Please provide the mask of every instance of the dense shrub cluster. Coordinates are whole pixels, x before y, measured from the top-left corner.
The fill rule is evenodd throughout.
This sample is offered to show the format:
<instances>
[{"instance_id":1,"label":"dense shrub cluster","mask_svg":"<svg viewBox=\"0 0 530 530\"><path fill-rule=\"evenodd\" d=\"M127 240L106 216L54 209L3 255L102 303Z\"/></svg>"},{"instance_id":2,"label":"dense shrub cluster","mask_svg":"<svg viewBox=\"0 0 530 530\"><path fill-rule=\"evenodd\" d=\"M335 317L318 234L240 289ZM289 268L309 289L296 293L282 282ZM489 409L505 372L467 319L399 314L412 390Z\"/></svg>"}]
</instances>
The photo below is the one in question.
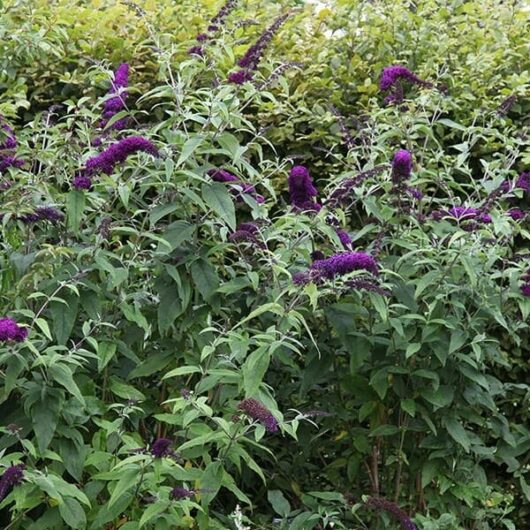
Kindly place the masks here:
<instances>
[{"instance_id":1,"label":"dense shrub cluster","mask_svg":"<svg viewBox=\"0 0 530 530\"><path fill-rule=\"evenodd\" d=\"M54 2L6 2L2 9L3 51L0 156L0 434L0 519L5 529L325 529L486 530L526 528L530 523L528 319L530 315L530 253L527 249L530 186L528 12L520 1L337 1L327 7L273 2L179 3L58 0Z\"/></svg>"}]
</instances>

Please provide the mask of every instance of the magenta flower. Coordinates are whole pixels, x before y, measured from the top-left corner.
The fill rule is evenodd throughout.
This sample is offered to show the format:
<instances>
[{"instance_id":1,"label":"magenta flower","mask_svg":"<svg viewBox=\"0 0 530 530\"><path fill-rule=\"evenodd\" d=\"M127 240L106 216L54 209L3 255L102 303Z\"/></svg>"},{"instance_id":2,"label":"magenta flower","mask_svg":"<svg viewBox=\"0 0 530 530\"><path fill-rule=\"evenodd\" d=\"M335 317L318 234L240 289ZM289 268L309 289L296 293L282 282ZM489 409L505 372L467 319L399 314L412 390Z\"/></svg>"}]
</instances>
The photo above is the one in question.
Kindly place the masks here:
<instances>
[{"instance_id":1,"label":"magenta flower","mask_svg":"<svg viewBox=\"0 0 530 530\"><path fill-rule=\"evenodd\" d=\"M260 422L268 432L278 432L278 423L276 419L268 409L260 402L253 398L247 398L240 402L238 406L238 409L254 420Z\"/></svg>"},{"instance_id":2,"label":"magenta flower","mask_svg":"<svg viewBox=\"0 0 530 530\"><path fill-rule=\"evenodd\" d=\"M520 189L524 190L525 193L530 193L530 172L523 172L518 178L515 184L516 187Z\"/></svg>"},{"instance_id":3,"label":"magenta flower","mask_svg":"<svg viewBox=\"0 0 530 530\"><path fill-rule=\"evenodd\" d=\"M82 174L78 174L78 175L74 177L72 184L73 187L77 190L90 190L92 187L92 182L91 178L87 176Z\"/></svg>"},{"instance_id":4,"label":"magenta flower","mask_svg":"<svg viewBox=\"0 0 530 530\"><path fill-rule=\"evenodd\" d=\"M341 229L340 229L336 231L337 235L343 246L346 250L350 250L352 247L352 241L349 235L345 230Z\"/></svg>"},{"instance_id":5,"label":"magenta flower","mask_svg":"<svg viewBox=\"0 0 530 530\"><path fill-rule=\"evenodd\" d=\"M417 530L417 528L405 511L400 508L394 503L385 499L377 497L370 497L368 501L366 501L366 506L380 512L385 511L401 525L402 530Z\"/></svg>"},{"instance_id":6,"label":"magenta flower","mask_svg":"<svg viewBox=\"0 0 530 530\"><path fill-rule=\"evenodd\" d=\"M518 208L512 208L506 213L513 219L511 220L517 221L522 219L525 217L526 213L522 210Z\"/></svg>"},{"instance_id":7,"label":"magenta flower","mask_svg":"<svg viewBox=\"0 0 530 530\"><path fill-rule=\"evenodd\" d=\"M128 86L129 66L127 63L122 63L117 69L114 74L114 78L112 82L109 94L114 94L114 96L108 99L105 103L102 115L103 119L99 126L103 128L113 116L125 108L127 96L127 91L125 90ZM111 128L115 130L121 130L126 124L126 120L119 120L113 124Z\"/></svg>"},{"instance_id":8,"label":"magenta flower","mask_svg":"<svg viewBox=\"0 0 530 530\"><path fill-rule=\"evenodd\" d=\"M329 279L347 274L359 270L365 270L373 274L378 274L378 266L376 260L371 256L363 252L344 252L321 260L317 260L312 263L310 268L313 272L317 272L319 277Z\"/></svg>"},{"instance_id":9,"label":"magenta flower","mask_svg":"<svg viewBox=\"0 0 530 530\"><path fill-rule=\"evenodd\" d=\"M314 198L318 195L318 191L313 184L313 181L308 169L304 166L294 166L291 170L288 179L288 183L291 203L297 210L309 210L318 211L321 209L321 205L315 202Z\"/></svg>"},{"instance_id":10,"label":"magenta flower","mask_svg":"<svg viewBox=\"0 0 530 530\"><path fill-rule=\"evenodd\" d=\"M13 487L21 483L23 479L23 473L25 469L25 464L17 464L19 465L14 465L7 468L0 479L0 501L2 501L9 493Z\"/></svg>"},{"instance_id":11,"label":"magenta flower","mask_svg":"<svg viewBox=\"0 0 530 530\"><path fill-rule=\"evenodd\" d=\"M413 162L411 153L404 149L399 149L394 155L392 163L392 177L393 181L397 183L404 180L408 179L411 175Z\"/></svg>"},{"instance_id":12,"label":"magenta flower","mask_svg":"<svg viewBox=\"0 0 530 530\"><path fill-rule=\"evenodd\" d=\"M172 448L173 442L172 440L165 438L158 438L153 444L151 448L151 454L156 458L160 458L168 456L173 456L174 452Z\"/></svg>"},{"instance_id":13,"label":"magenta flower","mask_svg":"<svg viewBox=\"0 0 530 530\"><path fill-rule=\"evenodd\" d=\"M145 152L154 156L158 156L158 150L151 141L143 137L137 136L132 136L120 140L110 146L100 154L88 159L86 163L86 175L89 176L102 172L109 175L112 173L116 165L125 161L130 155L140 151Z\"/></svg>"},{"instance_id":14,"label":"magenta flower","mask_svg":"<svg viewBox=\"0 0 530 530\"><path fill-rule=\"evenodd\" d=\"M28 334L28 330L18 325L15 320L8 317L0 318L0 341L5 342L22 342L27 339Z\"/></svg>"}]
</instances>

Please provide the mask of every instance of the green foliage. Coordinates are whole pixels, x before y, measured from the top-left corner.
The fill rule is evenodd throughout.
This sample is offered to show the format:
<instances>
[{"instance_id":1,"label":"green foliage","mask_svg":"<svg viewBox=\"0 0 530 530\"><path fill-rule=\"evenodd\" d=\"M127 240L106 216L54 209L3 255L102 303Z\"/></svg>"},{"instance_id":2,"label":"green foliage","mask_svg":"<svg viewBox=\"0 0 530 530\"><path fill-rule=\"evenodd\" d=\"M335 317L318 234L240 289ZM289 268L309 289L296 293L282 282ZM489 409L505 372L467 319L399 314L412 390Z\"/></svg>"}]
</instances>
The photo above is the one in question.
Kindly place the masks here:
<instances>
[{"instance_id":1,"label":"green foliage","mask_svg":"<svg viewBox=\"0 0 530 530\"><path fill-rule=\"evenodd\" d=\"M530 302L520 294L519 281L526 268L527 220L512 221L505 209L528 206L523 190L512 190L491 205L491 223L476 225L431 215L457 205L481 207L490 193L528 168L528 11L516 1L340 2L315 14L312 5L298 6L275 38L252 83L228 84L226 74L273 17L296 2L240 4L200 58L185 53L219 5L146 1L140 6L118 2L60 0L56 2L5 2L2 11L2 58L3 113L14 122L24 166L2 173L0 264L0 317L11 316L30 331L26 342L0 342L0 466L25 463L24 480L9 491L0 507L3 526L14 529L202 529L256 528L323 529L398 528L395 518L368 509L368 496L383 496L405 509L421 530L525 528L530 516L527 337ZM344 251L335 226L346 228L356 248L376 255L381 269L374 292L352 287L359 274L301 285L293 282L294 274L308 269L315 249L330 255ZM351 189L342 204L325 203L321 211L301 213L287 204L287 171L301 160L312 168L322 199L362 171L382 167ZM90 158L120 138L141 134L153 141L160 155L134 154L108 174L96 175L91 191L72 190L71 180ZM110 65L131 61L131 87L125 115L132 118L129 130L97 129L109 84ZM433 86L407 89L403 106L386 105L377 83L383 66L405 64ZM414 171L406 186L393 181L389 162L399 147L414 153ZM258 399L278 421L279 432L269 432L239 406L246 398ZM266 197L263 205L235 184L216 182L207 174L212 167L226 168ZM25 222L23 217L42 205L52 205L65 214L60 222ZM256 221L257 234L245 242L232 236L243 222ZM160 438L172 441L169 453L159 457L153 449ZM504 114L497 111L502 100L515 93L517 100ZM425 198L412 201L405 188L419 187ZM290 60L303 63L278 74ZM344 115L341 127L331 103ZM344 140L348 127L353 137L348 146Z\"/></svg>"}]
</instances>

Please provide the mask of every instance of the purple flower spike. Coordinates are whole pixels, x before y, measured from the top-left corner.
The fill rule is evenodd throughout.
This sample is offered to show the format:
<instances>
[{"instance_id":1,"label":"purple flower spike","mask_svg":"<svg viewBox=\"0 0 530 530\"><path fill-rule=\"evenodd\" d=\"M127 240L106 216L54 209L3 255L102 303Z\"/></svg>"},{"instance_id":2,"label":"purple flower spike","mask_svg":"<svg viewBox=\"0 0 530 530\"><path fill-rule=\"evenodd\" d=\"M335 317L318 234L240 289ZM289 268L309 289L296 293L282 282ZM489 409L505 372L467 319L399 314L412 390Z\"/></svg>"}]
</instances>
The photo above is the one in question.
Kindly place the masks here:
<instances>
[{"instance_id":1,"label":"purple flower spike","mask_svg":"<svg viewBox=\"0 0 530 530\"><path fill-rule=\"evenodd\" d=\"M380 90L386 91L393 87L398 80L405 80L415 84L423 84L424 82L406 67L399 65L395 65L384 68L380 80Z\"/></svg>"},{"instance_id":2,"label":"purple flower spike","mask_svg":"<svg viewBox=\"0 0 530 530\"><path fill-rule=\"evenodd\" d=\"M357 270L365 270L375 275L378 275L378 266L376 260L368 254L361 252L347 252L338 254L322 260L317 260L312 263L310 269L314 272L316 272L319 277L329 279L347 274Z\"/></svg>"},{"instance_id":3,"label":"purple flower spike","mask_svg":"<svg viewBox=\"0 0 530 530\"><path fill-rule=\"evenodd\" d=\"M317 188L313 185L313 181L307 168L303 166L294 166L291 170L288 179L290 198L291 205L300 210L309 210L318 211L321 209L321 205L315 202L314 199L318 194Z\"/></svg>"},{"instance_id":4,"label":"purple flower spike","mask_svg":"<svg viewBox=\"0 0 530 530\"><path fill-rule=\"evenodd\" d=\"M108 94L114 96L106 100L102 114L103 118L99 125L102 129L105 127L110 119L116 114L126 108L126 101L128 94L126 90L128 86L129 76L129 65L126 63L122 63L117 69L114 74L114 78L111 84L111 87ZM110 128L112 130L122 130L128 125L128 119L124 118L114 122Z\"/></svg>"},{"instance_id":5,"label":"purple flower spike","mask_svg":"<svg viewBox=\"0 0 530 530\"><path fill-rule=\"evenodd\" d=\"M374 497L370 497L366 504L366 506L380 512L383 511L387 512L390 516L400 523L402 530L417 530L417 528L405 511L400 508L397 504L382 498Z\"/></svg>"},{"instance_id":6,"label":"purple flower spike","mask_svg":"<svg viewBox=\"0 0 530 530\"><path fill-rule=\"evenodd\" d=\"M0 479L0 501L2 501L9 493L13 487L21 483L23 479L23 473L25 469L25 464L18 464L7 468Z\"/></svg>"},{"instance_id":7,"label":"purple flower spike","mask_svg":"<svg viewBox=\"0 0 530 530\"><path fill-rule=\"evenodd\" d=\"M0 319L0 341L5 342L13 341L14 342L22 342L27 339L28 334L28 330L18 325L15 320L5 317Z\"/></svg>"},{"instance_id":8,"label":"purple flower spike","mask_svg":"<svg viewBox=\"0 0 530 530\"><path fill-rule=\"evenodd\" d=\"M523 172L518 178L515 185L518 188L524 190L525 193L530 193L530 172Z\"/></svg>"},{"instance_id":9,"label":"purple flower spike","mask_svg":"<svg viewBox=\"0 0 530 530\"><path fill-rule=\"evenodd\" d=\"M200 45L196 45L191 47L188 49L188 54L191 55L195 55L199 57L204 57L204 50L203 46Z\"/></svg>"},{"instance_id":10,"label":"purple flower spike","mask_svg":"<svg viewBox=\"0 0 530 530\"><path fill-rule=\"evenodd\" d=\"M216 168L212 168L206 172L214 181L222 183L233 183L233 185L229 187L231 193L236 197L238 201L242 200L241 194L251 195L260 205L264 202L264 197L256 193L256 190L254 186L250 184L242 182L238 177L225 170Z\"/></svg>"},{"instance_id":11,"label":"purple flower spike","mask_svg":"<svg viewBox=\"0 0 530 530\"><path fill-rule=\"evenodd\" d=\"M77 190L90 190L92 187L92 180L87 176L81 174L76 176L75 176L72 183L73 188Z\"/></svg>"},{"instance_id":12,"label":"purple flower spike","mask_svg":"<svg viewBox=\"0 0 530 530\"><path fill-rule=\"evenodd\" d=\"M349 235L345 230L340 229L336 231L337 235L343 246L346 250L350 250L352 247L352 241Z\"/></svg>"},{"instance_id":13,"label":"purple flower spike","mask_svg":"<svg viewBox=\"0 0 530 530\"><path fill-rule=\"evenodd\" d=\"M112 173L116 165L125 161L131 154L141 151L145 152L154 156L158 156L158 150L151 141L143 137L137 136L132 136L123 139L111 145L104 151L98 155L88 159L86 163L87 175L93 175L102 172L109 175Z\"/></svg>"},{"instance_id":14,"label":"purple flower spike","mask_svg":"<svg viewBox=\"0 0 530 530\"><path fill-rule=\"evenodd\" d=\"M228 77L228 81L234 84L241 85L248 81L252 80L253 76L249 71L245 70L241 70L230 73Z\"/></svg>"},{"instance_id":15,"label":"purple flower spike","mask_svg":"<svg viewBox=\"0 0 530 530\"><path fill-rule=\"evenodd\" d=\"M410 152L404 149L399 149L394 155L392 163L392 178L395 183L400 182L409 178L411 174L413 161L412 160L412 156Z\"/></svg>"},{"instance_id":16,"label":"purple flower spike","mask_svg":"<svg viewBox=\"0 0 530 530\"><path fill-rule=\"evenodd\" d=\"M173 442L172 440L165 438L158 438L153 444L151 448L151 452L152 456L156 458L160 458L168 456L173 456L174 452L172 448Z\"/></svg>"},{"instance_id":17,"label":"purple flower spike","mask_svg":"<svg viewBox=\"0 0 530 530\"><path fill-rule=\"evenodd\" d=\"M522 219L525 217L526 213L522 210L518 208L512 208L506 213L513 219L511 220L517 221Z\"/></svg>"},{"instance_id":18,"label":"purple flower spike","mask_svg":"<svg viewBox=\"0 0 530 530\"><path fill-rule=\"evenodd\" d=\"M530 297L530 283L525 283L520 287L521 293L522 295L526 297Z\"/></svg>"},{"instance_id":19,"label":"purple flower spike","mask_svg":"<svg viewBox=\"0 0 530 530\"><path fill-rule=\"evenodd\" d=\"M170 493L170 497L176 500L181 500L187 498L189 498L195 495L195 491L182 487L175 487Z\"/></svg>"},{"instance_id":20,"label":"purple flower spike","mask_svg":"<svg viewBox=\"0 0 530 530\"><path fill-rule=\"evenodd\" d=\"M240 402L238 406L238 409L254 420L259 421L265 428L269 432L278 432L278 423L276 419L268 409L260 402L253 398L247 398Z\"/></svg>"}]
</instances>

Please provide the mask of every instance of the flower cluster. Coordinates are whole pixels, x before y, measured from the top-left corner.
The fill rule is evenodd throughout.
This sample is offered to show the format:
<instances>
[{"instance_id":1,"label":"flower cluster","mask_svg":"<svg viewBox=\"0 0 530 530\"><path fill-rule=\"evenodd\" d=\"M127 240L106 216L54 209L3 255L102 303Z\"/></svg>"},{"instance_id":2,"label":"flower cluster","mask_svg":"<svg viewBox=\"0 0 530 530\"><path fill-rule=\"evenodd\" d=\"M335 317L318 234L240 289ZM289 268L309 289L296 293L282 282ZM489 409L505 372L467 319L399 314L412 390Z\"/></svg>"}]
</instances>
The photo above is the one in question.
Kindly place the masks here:
<instances>
[{"instance_id":1,"label":"flower cluster","mask_svg":"<svg viewBox=\"0 0 530 530\"><path fill-rule=\"evenodd\" d=\"M350 250L352 247L352 242L351 238L348 233L344 230L339 228L336 232L336 233L343 246L346 250Z\"/></svg>"},{"instance_id":2,"label":"flower cluster","mask_svg":"<svg viewBox=\"0 0 530 530\"><path fill-rule=\"evenodd\" d=\"M288 179L291 206L292 204L297 210L314 211L320 211L321 207L319 203L315 202L314 198L318 195L318 191L313 184L313 181L308 169L304 166L294 166L291 170Z\"/></svg>"},{"instance_id":3,"label":"flower cluster","mask_svg":"<svg viewBox=\"0 0 530 530\"><path fill-rule=\"evenodd\" d=\"M258 227L255 223L251 222L247 222L245 223L241 223L233 233L229 235L229 240L235 242L246 242L251 243L255 245L260 248L265 248L265 244L258 237L259 231Z\"/></svg>"},{"instance_id":4,"label":"flower cluster","mask_svg":"<svg viewBox=\"0 0 530 530\"><path fill-rule=\"evenodd\" d=\"M388 103L401 103L403 100L403 89L401 81L407 81L411 83L423 86L432 86L431 83L422 80L407 68L400 65L395 65L384 68L380 80L380 91L391 91L389 95L384 99Z\"/></svg>"},{"instance_id":5,"label":"flower cluster","mask_svg":"<svg viewBox=\"0 0 530 530\"><path fill-rule=\"evenodd\" d=\"M25 162L23 160L16 157L15 151L17 147L17 140L13 129L7 124L3 123L0 128L2 131L5 137L0 145L0 174L4 173L10 167L19 168L23 166ZM0 122L2 119L0 116Z\"/></svg>"},{"instance_id":6,"label":"flower cluster","mask_svg":"<svg viewBox=\"0 0 530 530\"><path fill-rule=\"evenodd\" d=\"M200 44L192 46L188 50L188 55L195 55L200 57L204 57L204 48L202 44L214 37L210 34L220 30L221 25L231 12L236 6L238 0L228 0L225 4L211 20L206 33L198 33L195 40Z\"/></svg>"},{"instance_id":7,"label":"flower cluster","mask_svg":"<svg viewBox=\"0 0 530 530\"><path fill-rule=\"evenodd\" d=\"M170 493L170 497L176 500L180 500L182 499L189 498L195 495L195 491L182 487L174 487Z\"/></svg>"},{"instance_id":8,"label":"flower cluster","mask_svg":"<svg viewBox=\"0 0 530 530\"><path fill-rule=\"evenodd\" d=\"M172 440L165 438L158 438L153 444L151 448L151 452L152 456L156 458L160 458L168 456L174 456L174 451L172 448L173 443Z\"/></svg>"},{"instance_id":9,"label":"flower cluster","mask_svg":"<svg viewBox=\"0 0 530 530\"><path fill-rule=\"evenodd\" d=\"M257 69L265 51L272 39L274 35L289 16L289 13L278 16L275 21L266 29L254 44L250 47L242 58L237 63L241 70L231 73L228 78L229 81L236 84L241 84L253 78L253 74Z\"/></svg>"},{"instance_id":10,"label":"flower cluster","mask_svg":"<svg viewBox=\"0 0 530 530\"><path fill-rule=\"evenodd\" d=\"M410 152L404 149L399 149L395 154L393 158L392 165L392 179L395 184L400 183L409 178L411 174L413 161L412 160L412 156Z\"/></svg>"},{"instance_id":11,"label":"flower cluster","mask_svg":"<svg viewBox=\"0 0 530 530\"><path fill-rule=\"evenodd\" d=\"M372 169L361 172L355 177L346 179L340 183L340 185L327 197L326 204L330 207L334 207L345 204L352 199L352 191L363 182L369 178L373 177L383 172L388 166L384 165L380 165Z\"/></svg>"},{"instance_id":12,"label":"flower cluster","mask_svg":"<svg viewBox=\"0 0 530 530\"><path fill-rule=\"evenodd\" d=\"M510 216L512 220L517 221L522 219L527 215L524 211L519 208L512 208L507 212L508 216Z\"/></svg>"},{"instance_id":13,"label":"flower cluster","mask_svg":"<svg viewBox=\"0 0 530 530\"><path fill-rule=\"evenodd\" d=\"M25 469L25 464L17 464L7 468L0 479L0 501L2 501L9 493L13 487L21 483L23 479L23 473Z\"/></svg>"},{"instance_id":14,"label":"flower cluster","mask_svg":"<svg viewBox=\"0 0 530 530\"><path fill-rule=\"evenodd\" d=\"M453 219L459 222L466 221L474 221L481 224L491 223L492 220L490 215L481 211L480 209L464 206L455 206L445 210L434 211L430 216L435 220L439 220L443 218L447 218Z\"/></svg>"},{"instance_id":15,"label":"flower cluster","mask_svg":"<svg viewBox=\"0 0 530 530\"><path fill-rule=\"evenodd\" d=\"M356 290L363 290L376 293L386 297L390 296L391 294L388 290L384 289L372 280L365 278L356 278L345 282L345 285Z\"/></svg>"},{"instance_id":16,"label":"flower cluster","mask_svg":"<svg viewBox=\"0 0 530 530\"><path fill-rule=\"evenodd\" d=\"M248 398L241 401L238 405L238 409L254 420L259 421L265 428L269 432L278 432L278 423L276 419L268 409L260 402L253 398Z\"/></svg>"},{"instance_id":17,"label":"flower cluster","mask_svg":"<svg viewBox=\"0 0 530 530\"><path fill-rule=\"evenodd\" d=\"M7 342L11 341L16 342L22 342L27 339L28 334L28 330L18 325L15 320L5 317L0 319L0 341Z\"/></svg>"},{"instance_id":18,"label":"flower cluster","mask_svg":"<svg viewBox=\"0 0 530 530\"><path fill-rule=\"evenodd\" d=\"M52 223L56 223L60 221L64 218L64 214L55 208L50 206L40 206L35 209L33 213L26 214L21 216L20 218L24 223L28 224L32 224L41 221L48 221Z\"/></svg>"},{"instance_id":19,"label":"flower cluster","mask_svg":"<svg viewBox=\"0 0 530 530\"><path fill-rule=\"evenodd\" d=\"M126 104L126 100L128 95L126 90L128 86L129 66L127 63L122 63L117 69L114 74L114 79L108 94L114 95L106 101L103 111L103 119L100 124L100 127L105 127L109 120L116 114L124 109ZM118 130L124 129L127 123L127 119L125 118L112 123L111 129Z\"/></svg>"},{"instance_id":20,"label":"flower cluster","mask_svg":"<svg viewBox=\"0 0 530 530\"><path fill-rule=\"evenodd\" d=\"M225 170L216 168L211 168L207 173L214 181L222 183L231 183L230 187L230 191L240 202L242 199L242 194L251 195L259 204L263 204L265 200L263 196L257 193L255 187L250 184L242 182L239 178Z\"/></svg>"},{"instance_id":21,"label":"flower cluster","mask_svg":"<svg viewBox=\"0 0 530 530\"><path fill-rule=\"evenodd\" d=\"M398 522L400 523L402 530L417 530L417 528L405 511L400 508L394 503L386 499L378 497L370 497L365 504L366 506L379 512L384 511L386 512Z\"/></svg>"},{"instance_id":22,"label":"flower cluster","mask_svg":"<svg viewBox=\"0 0 530 530\"><path fill-rule=\"evenodd\" d=\"M523 172L518 178L515 185L517 188L521 189L526 193L530 193L530 172Z\"/></svg>"},{"instance_id":23,"label":"flower cluster","mask_svg":"<svg viewBox=\"0 0 530 530\"><path fill-rule=\"evenodd\" d=\"M88 159L85 165L85 169L77 174L74 178L72 184L75 189L80 190L87 190L91 188L92 184L92 177L99 173L104 173L110 175L113 171L116 165L122 163L131 155L137 152L142 151L154 156L158 156L158 150L150 140L140 136L131 136L120 140L111 145L99 154Z\"/></svg>"}]
</instances>

